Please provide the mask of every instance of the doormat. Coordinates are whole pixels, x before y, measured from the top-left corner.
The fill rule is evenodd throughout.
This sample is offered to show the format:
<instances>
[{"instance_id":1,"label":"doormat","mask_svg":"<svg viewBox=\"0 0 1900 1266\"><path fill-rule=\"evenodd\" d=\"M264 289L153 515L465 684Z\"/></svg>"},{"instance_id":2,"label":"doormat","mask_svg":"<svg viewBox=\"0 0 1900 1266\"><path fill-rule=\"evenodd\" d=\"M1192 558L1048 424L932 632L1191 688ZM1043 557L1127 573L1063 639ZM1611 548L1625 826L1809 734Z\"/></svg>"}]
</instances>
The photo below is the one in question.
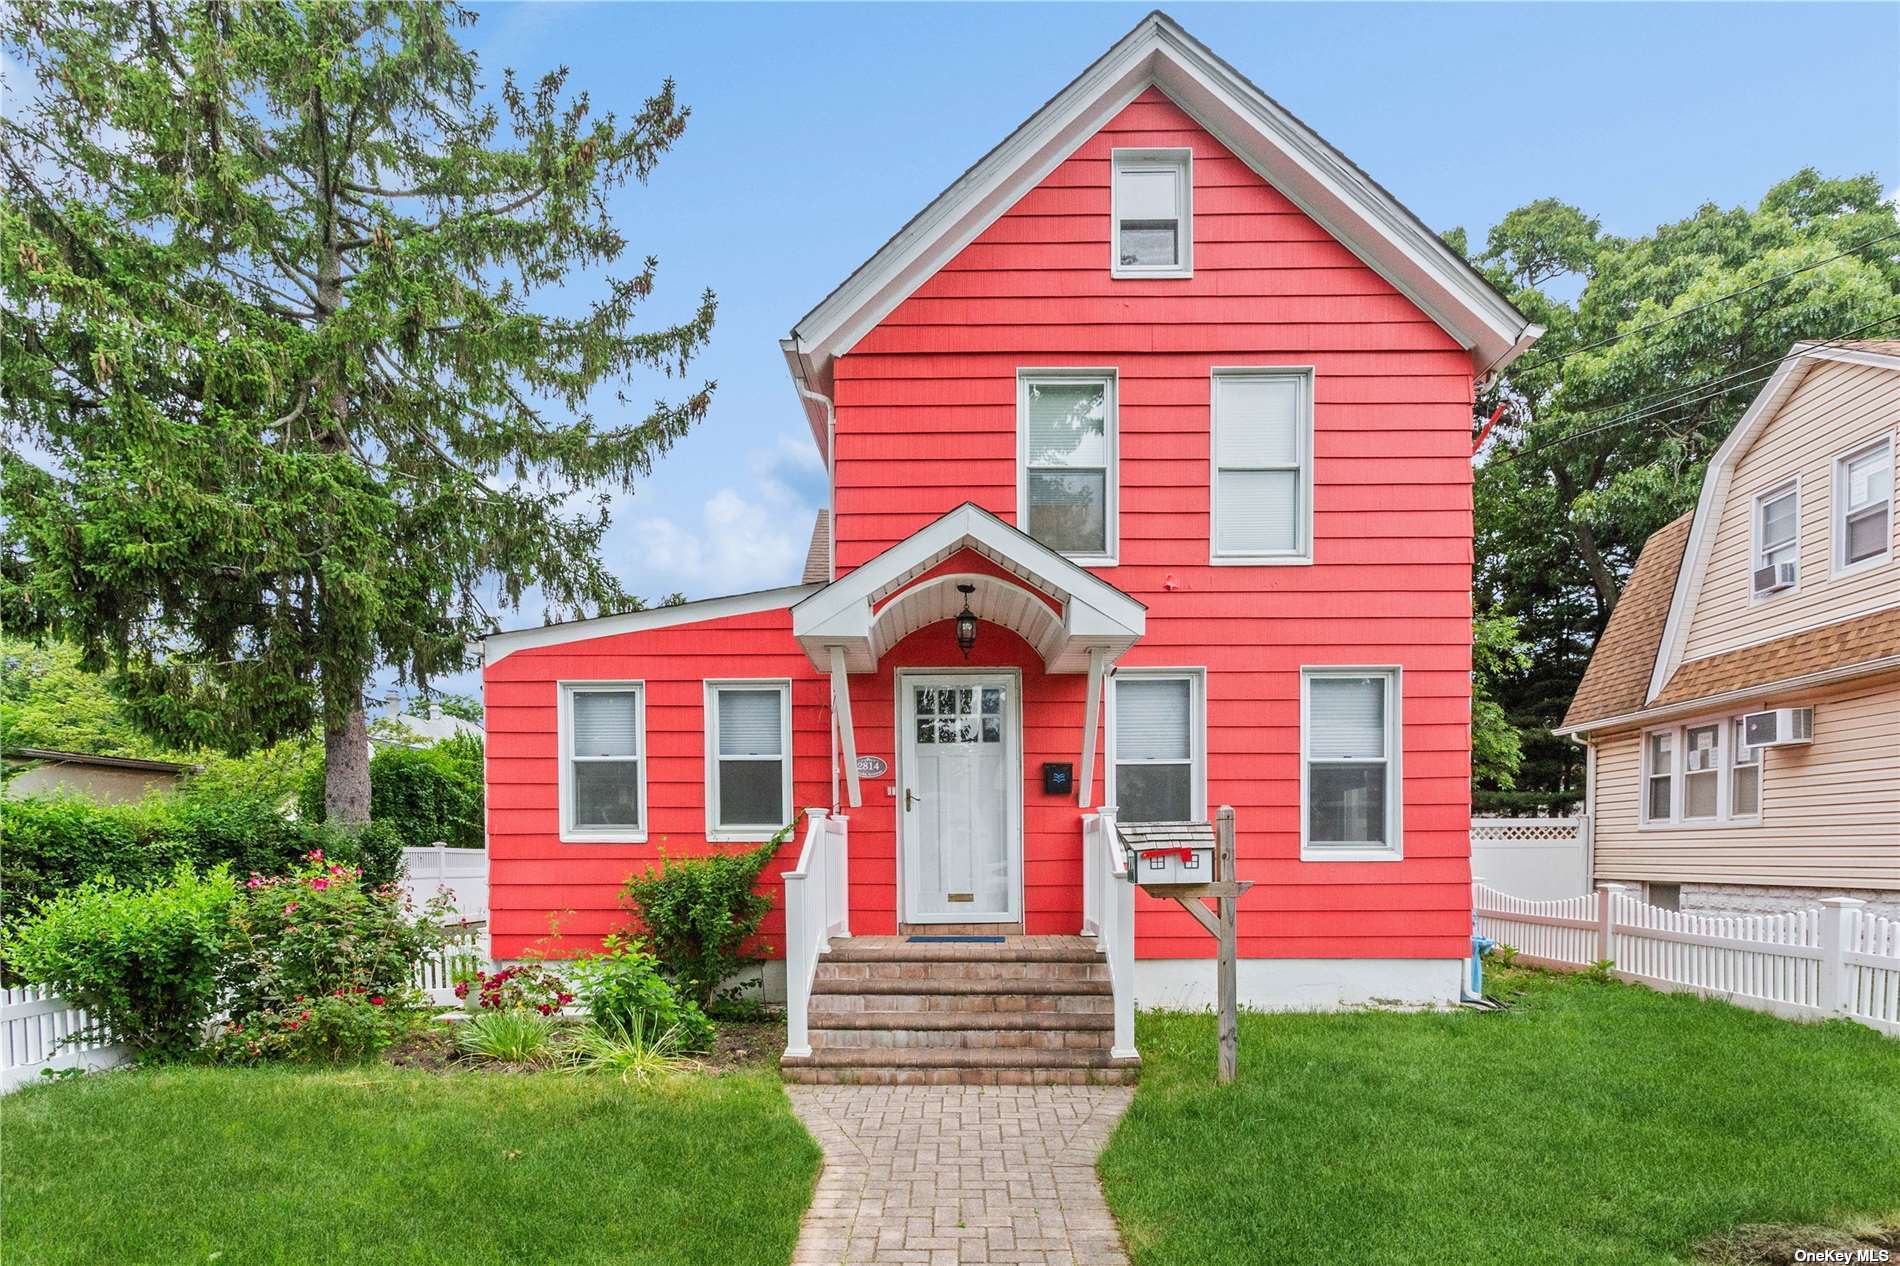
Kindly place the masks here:
<instances>
[{"instance_id":1,"label":"doormat","mask_svg":"<svg viewBox=\"0 0 1900 1266\"><path fill-rule=\"evenodd\" d=\"M911 935L906 939L912 943L1003 943L1006 938L1001 935Z\"/></svg>"}]
</instances>

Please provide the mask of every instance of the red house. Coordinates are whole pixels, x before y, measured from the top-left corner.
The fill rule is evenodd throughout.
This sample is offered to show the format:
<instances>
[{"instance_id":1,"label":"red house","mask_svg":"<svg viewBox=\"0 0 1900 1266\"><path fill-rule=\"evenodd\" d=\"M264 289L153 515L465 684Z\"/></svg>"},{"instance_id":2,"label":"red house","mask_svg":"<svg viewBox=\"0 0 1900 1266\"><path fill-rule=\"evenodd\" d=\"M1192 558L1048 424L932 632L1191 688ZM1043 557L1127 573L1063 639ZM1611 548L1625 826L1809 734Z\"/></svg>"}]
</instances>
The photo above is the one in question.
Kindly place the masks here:
<instances>
[{"instance_id":1,"label":"red house","mask_svg":"<svg viewBox=\"0 0 1900 1266\"><path fill-rule=\"evenodd\" d=\"M1222 804L1238 813L1240 1001L1263 1006L1454 1002L1471 937L1468 825L1472 405L1475 386L1541 333L1381 186L1163 14L1152 14L944 192L795 326L781 347L831 481L803 585L489 637L485 650L493 954L516 959L558 925L564 946L582 945L623 922L618 886L657 857L755 840L801 820L767 879L785 898L767 926L801 1075L995 1080L1112 1076L1134 1061L1133 1005L1204 1005L1213 995L1212 940L1182 909L1132 887L1116 822L1205 821ZM975 641L960 647L957 616L969 611Z\"/></svg>"}]
</instances>

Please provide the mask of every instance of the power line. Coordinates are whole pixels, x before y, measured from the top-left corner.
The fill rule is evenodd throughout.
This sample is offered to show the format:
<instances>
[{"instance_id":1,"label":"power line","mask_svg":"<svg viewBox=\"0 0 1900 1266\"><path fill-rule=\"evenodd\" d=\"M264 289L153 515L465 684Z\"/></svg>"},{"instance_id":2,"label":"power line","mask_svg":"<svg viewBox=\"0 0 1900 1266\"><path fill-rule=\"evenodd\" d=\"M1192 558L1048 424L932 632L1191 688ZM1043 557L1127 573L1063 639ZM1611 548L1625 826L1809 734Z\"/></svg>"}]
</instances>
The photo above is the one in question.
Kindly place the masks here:
<instances>
[{"instance_id":1,"label":"power line","mask_svg":"<svg viewBox=\"0 0 1900 1266\"><path fill-rule=\"evenodd\" d=\"M1832 256L1768 278L1727 294L1721 295L1690 308L1586 345L1574 348L1554 357L1543 359L1532 357L1511 367L1519 372L1546 364L1558 364L1574 356L1619 342L1773 284L1829 264L1866 248L1900 236L1900 229L1863 241Z\"/></svg>"},{"instance_id":2,"label":"power line","mask_svg":"<svg viewBox=\"0 0 1900 1266\"><path fill-rule=\"evenodd\" d=\"M1539 454L1560 445L1635 423L1688 405L1722 397L1745 387L1754 388L1772 376L1772 370L1788 358L1783 356L1722 376L1704 380L1641 402L1616 419L1550 439L1531 447L1497 458L1499 462L1508 463ZM1878 326L1900 319L1900 312L1875 319L1831 339L1803 340L1808 346L1833 346ZM1717 384L1754 374L1763 369L1770 371L1745 381L1717 388Z\"/></svg>"}]
</instances>

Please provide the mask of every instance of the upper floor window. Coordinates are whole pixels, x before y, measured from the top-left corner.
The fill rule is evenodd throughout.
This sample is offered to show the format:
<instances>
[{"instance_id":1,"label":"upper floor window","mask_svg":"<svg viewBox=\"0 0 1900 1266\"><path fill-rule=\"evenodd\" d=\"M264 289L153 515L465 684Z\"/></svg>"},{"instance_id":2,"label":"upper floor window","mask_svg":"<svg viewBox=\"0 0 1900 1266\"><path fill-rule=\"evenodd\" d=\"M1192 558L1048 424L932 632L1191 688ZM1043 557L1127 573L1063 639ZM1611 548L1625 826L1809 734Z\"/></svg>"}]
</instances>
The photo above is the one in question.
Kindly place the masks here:
<instances>
[{"instance_id":1,"label":"upper floor window","mask_svg":"<svg viewBox=\"0 0 1900 1266\"><path fill-rule=\"evenodd\" d=\"M1185 149L1117 149L1112 152L1113 275L1119 277L1186 277L1192 274L1191 150Z\"/></svg>"},{"instance_id":2,"label":"upper floor window","mask_svg":"<svg viewBox=\"0 0 1900 1266\"><path fill-rule=\"evenodd\" d=\"M1761 751L1745 745L1740 717L1725 717L1648 731L1644 736L1642 750L1642 820L1648 825L1751 823L1759 819L1762 783Z\"/></svg>"},{"instance_id":3,"label":"upper floor window","mask_svg":"<svg viewBox=\"0 0 1900 1266\"><path fill-rule=\"evenodd\" d=\"M789 820L792 793L790 684L784 681L708 682L706 711L708 746L707 777L708 834L717 840L767 839Z\"/></svg>"},{"instance_id":4,"label":"upper floor window","mask_svg":"<svg viewBox=\"0 0 1900 1266\"><path fill-rule=\"evenodd\" d=\"M1215 370L1212 389L1213 477L1211 493L1211 555L1216 563L1310 562L1312 460L1312 377L1309 371L1276 369Z\"/></svg>"},{"instance_id":5,"label":"upper floor window","mask_svg":"<svg viewBox=\"0 0 1900 1266\"><path fill-rule=\"evenodd\" d=\"M1400 674L1398 669L1308 669L1302 672L1302 858L1309 860L1397 860L1401 855Z\"/></svg>"},{"instance_id":6,"label":"upper floor window","mask_svg":"<svg viewBox=\"0 0 1900 1266\"><path fill-rule=\"evenodd\" d=\"M1018 429L1021 440L1018 524L1036 540L1083 563L1113 564L1116 550L1116 383L1113 373L1053 371L1023 374L1019 380Z\"/></svg>"},{"instance_id":7,"label":"upper floor window","mask_svg":"<svg viewBox=\"0 0 1900 1266\"><path fill-rule=\"evenodd\" d=\"M1128 822L1158 822L1205 820L1204 677L1198 670L1119 670L1113 677L1108 743L1109 791L1119 819Z\"/></svg>"},{"instance_id":8,"label":"upper floor window","mask_svg":"<svg viewBox=\"0 0 1900 1266\"><path fill-rule=\"evenodd\" d=\"M1792 481L1760 494L1755 498L1753 511L1754 541L1752 576L1752 592L1759 597L1793 587L1799 580L1799 484Z\"/></svg>"},{"instance_id":9,"label":"upper floor window","mask_svg":"<svg viewBox=\"0 0 1900 1266\"><path fill-rule=\"evenodd\" d=\"M644 690L640 683L589 683L563 685L559 713L561 826L563 839L639 842L646 838L644 732Z\"/></svg>"},{"instance_id":10,"label":"upper floor window","mask_svg":"<svg viewBox=\"0 0 1900 1266\"><path fill-rule=\"evenodd\" d=\"M1891 438L1884 438L1839 458L1835 464L1834 513L1835 567L1842 569L1886 559L1892 547L1891 510L1893 497L1893 447Z\"/></svg>"}]
</instances>

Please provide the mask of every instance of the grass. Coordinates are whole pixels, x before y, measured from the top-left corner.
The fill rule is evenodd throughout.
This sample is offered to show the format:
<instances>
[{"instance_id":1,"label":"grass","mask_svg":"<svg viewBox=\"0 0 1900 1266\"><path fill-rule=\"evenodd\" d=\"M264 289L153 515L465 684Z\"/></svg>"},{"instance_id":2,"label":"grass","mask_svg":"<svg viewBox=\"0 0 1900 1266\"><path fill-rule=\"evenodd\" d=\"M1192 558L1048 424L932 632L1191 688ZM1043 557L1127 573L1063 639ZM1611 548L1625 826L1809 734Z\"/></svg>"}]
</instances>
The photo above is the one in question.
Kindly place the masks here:
<instances>
[{"instance_id":1,"label":"grass","mask_svg":"<svg viewBox=\"0 0 1900 1266\"><path fill-rule=\"evenodd\" d=\"M1486 985L1519 994L1507 1013L1242 1015L1239 1082L1223 1090L1214 1085L1215 1027L1211 1015L1143 1014L1136 1033L1144 1062L1142 1086L1098 1167L1137 1266L1345 1260L1438 1266L1466 1263L1639 1264L1689 1261L1698 1243L1744 1223L1845 1225L1900 1214L1900 1042L1847 1022L1807 1026L1692 997L1522 971L1492 972Z\"/></svg>"},{"instance_id":2,"label":"grass","mask_svg":"<svg viewBox=\"0 0 1900 1266\"><path fill-rule=\"evenodd\" d=\"M656 1086L631 1088L616 1078L558 1074L444 1075L368 1066L335 1072L190 1068L109 1074L21 1091L0 1101L6 1179L0 1234L8 1266L115 1263L450 1264L550 1263L637 1266L780 1264L789 1259L820 1157L769 1072L674 1078Z\"/></svg>"}]
</instances>

